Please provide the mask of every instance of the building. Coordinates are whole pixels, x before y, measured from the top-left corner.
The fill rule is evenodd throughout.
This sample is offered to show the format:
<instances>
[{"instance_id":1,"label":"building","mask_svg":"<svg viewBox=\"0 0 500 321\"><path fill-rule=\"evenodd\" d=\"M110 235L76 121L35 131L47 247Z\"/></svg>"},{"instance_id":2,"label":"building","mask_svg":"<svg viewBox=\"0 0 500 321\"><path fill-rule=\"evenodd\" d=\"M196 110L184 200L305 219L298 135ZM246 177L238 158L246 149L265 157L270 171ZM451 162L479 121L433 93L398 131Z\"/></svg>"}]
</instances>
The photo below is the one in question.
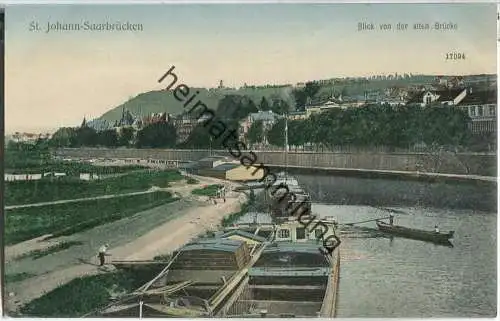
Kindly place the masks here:
<instances>
[{"instance_id":1,"label":"building","mask_svg":"<svg viewBox=\"0 0 500 321\"><path fill-rule=\"evenodd\" d=\"M172 117L171 115L164 112L162 113L153 113L142 118L142 126L145 127L152 124L159 123L166 123L170 121Z\"/></svg>"},{"instance_id":2,"label":"building","mask_svg":"<svg viewBox=\"0 0 500 321\"><path fill-rule=\"evenodd\" d=\"M133 116L132 113L124 108L122 108L122 114L120 120L118 120L115 127L131 127L135 125L133 124L137 124L137 120L136 117Z\"/></svg>"},{"instance_id":3,"label":"building","mask_svg":"<svg viewBox=\"0 0 500 321\"><path fill-rule=\"evenodd\" d=\"M290 112L287 116L288 120L303 120L307 119L307 113L304 111L297 111L293 112Z\"/></svg>"},{"instance_id":4,"label":"building","mask_svg":"<svg viewBox=\"0 0 500 321\"><path fill-rule=\"evenodd\" d=\"M208 156L210 157L206 157L199 160L198 161L199 168L213 168L218 166L222 164L230 162L230 161L229 157L223 156Z\"/></svg>"},{"instance_id":5,"label":"building","mask_svg":"<svg viewBox=\"0 0 500 321\"><path fill-rule=\"evenodd\" d=\"M34 144L39 140L43 140L50 139L52 135L47 133L42 133L38 134L36 133L16 132L11 136L11 140L16 143L19 143Z\"/></svg>"},{"instance_id":6,"label":"building","mask_svg":"<svg viewBox=\"0 0 500 321\"><path fill-rule=\"evenodd\" d=\"M174 120L173 120L175 128L176 128L177 136L177 142L179 143L181 142L185 142L188 138L193 129L195 128L198 122L197 119L187 114L184 114L179 116Z\"/></svg>"},{"instance_id":7,"label":"building","mask_svg":"<svg viewBox=\"0 0 500 321\"><path fill-rule=\"evenodd\" d=\"M405 105L406 103L402 98L390 97L382 99L378 102L381 104L386 104L392 106L398 106Z\"/></svg>"},{"instance_id":8,"label":"building","mask_svg":"<svg viewBox=\"0 0 500 321\"><path fill-rule=\"evenodd\" d=\"M467 88L448 88L450 89L432 90L424 90L417 93L414 96L408 100L407 104L418 104L423 107L433 104L438 104L452 106L457 105L466 97L467 93Z\"/></svg>"},{"instance_id":9,"label":"building","mask_svg":"<svg viewBox=\"0 0 500 321\"><path fill-rule=\"evenodd\" d=\"M236 163L224 163L219 165L212 168L202 168L198 169L198 175L205 176L234 181L251 181L260 180L264 177L264 173L256 167L252 166L247 167L235 162Z\"/></svg>"},{"instance_id":10,"label":"building","mask_svg":"<svg viewBox=\"0 0 500 321\"><path fill-rule=\"evenodd\" d=\"M458 107L465 110L471 119L471 131L476 134L483 133L496 133L497 129L497 94L496 90L492 90L474 91L470 88L466 96L457 106Z\"/></svg>"},{"instance_id":11,"label":"building","mask_svg":"<svg viewBox=\"0 0 500 321\"><path fill-rule=\"evenodd\" d=\"M324 102L315 102L317 103L312 102L306 106L305 112L306 114L306 118L309 118L311 115L324 112L333 109L340 108L344 109L348 107L345 104L341 95L340 95L336 98L332 96L332 98Z\"/></svg>"},{"instance_id":12,"label":"building","mask_svg":"<svg viewBox=\"0 0 500 321\"><path fill-rule=\"evenodd\" d=\"M111 129L114 127L108 121L100 119L95 119L87 122L86 121L86 126L87 126L94 129L97 132L99 132Z\"/></svg>"},{"instance_id":13,"label":"building","mask_svg":"<svg viewBox=\"0 0 500 321\"><path fill-rule=\"evenodd\" d=\"M276 114L271 111L260 111L257 113L251 113L241 122L240 127L240 139L244 141L247 136L250 128L254 122L261 121L263 125L264 132L269 131L280 116ZM267 144L266 137L264 143Z\"/></svg>"}]
</instances>

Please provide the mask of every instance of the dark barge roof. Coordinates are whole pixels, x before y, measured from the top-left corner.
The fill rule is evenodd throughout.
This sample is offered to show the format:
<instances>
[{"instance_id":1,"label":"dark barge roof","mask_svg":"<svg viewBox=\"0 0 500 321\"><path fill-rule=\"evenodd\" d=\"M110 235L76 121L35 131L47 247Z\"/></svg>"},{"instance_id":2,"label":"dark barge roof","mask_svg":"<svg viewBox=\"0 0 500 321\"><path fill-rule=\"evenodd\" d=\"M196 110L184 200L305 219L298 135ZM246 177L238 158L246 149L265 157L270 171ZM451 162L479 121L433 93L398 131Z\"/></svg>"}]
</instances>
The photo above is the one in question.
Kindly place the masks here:
<instances>
[{"instance_id":1,"label":"dark barge roof","mask_svg":"<svg viewBox=\"0 0 500 321\"><path fill-rule=\"evenodd\" d=\"M184 252L194 250L214 250L231 252L235 252L244 242L239 240L224 239L218 238L212 239L199 239L194 242L186 244L180 251Z\"/></svg>"}]
</instances>

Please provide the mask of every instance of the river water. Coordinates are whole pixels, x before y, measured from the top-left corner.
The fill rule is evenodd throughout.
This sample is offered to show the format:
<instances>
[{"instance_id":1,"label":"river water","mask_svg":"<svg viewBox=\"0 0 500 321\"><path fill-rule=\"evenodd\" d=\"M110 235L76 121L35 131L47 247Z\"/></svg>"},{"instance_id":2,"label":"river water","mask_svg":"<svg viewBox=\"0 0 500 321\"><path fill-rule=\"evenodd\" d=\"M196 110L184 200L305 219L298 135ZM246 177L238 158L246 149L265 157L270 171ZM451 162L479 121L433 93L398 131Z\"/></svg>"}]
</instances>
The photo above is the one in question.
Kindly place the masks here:
<instances>
[{"instance_id":1,"label":"river water","mask_svg":"<svg viewBox=\"0 0 500 321\"><path fill-rule=\"evenodd\" d=\"M313 196L313 212L322 215L334 216L341 224L388 216L388 211L370 206L375 204L396 209L395 224L432 230L437 223L442 231L455 230L454 247L440 246L429 243L401 238L390 238L376 231L375 222L362 224L358 227L344 228L342 233L340 282L337 317L492 317L496 316L497 218L496 211L483 209L497 208L492 195L497 192L486 186L438 185L396 181L353 178L340 178L321 176L298 176L298 180ZM478 204L482 210L474 209L474 204ZM425 191L421 195L414 191Z\"/></svg>"}]
</instances>

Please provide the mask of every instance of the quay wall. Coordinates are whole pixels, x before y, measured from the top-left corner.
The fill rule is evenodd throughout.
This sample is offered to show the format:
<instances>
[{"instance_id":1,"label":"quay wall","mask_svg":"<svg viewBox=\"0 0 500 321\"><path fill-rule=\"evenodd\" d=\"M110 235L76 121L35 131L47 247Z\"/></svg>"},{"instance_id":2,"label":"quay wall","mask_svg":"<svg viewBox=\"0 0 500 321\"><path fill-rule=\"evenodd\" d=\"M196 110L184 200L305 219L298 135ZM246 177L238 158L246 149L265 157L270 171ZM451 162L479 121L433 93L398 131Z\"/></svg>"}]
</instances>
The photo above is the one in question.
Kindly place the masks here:
<instances>
[{"instance_id":1,"label":"quay wall","mask_svg":"<svg viewBox=\"0 0 500 321\"><path fill-rule=\"evenodd\" d=\"M416 171L434 173L471 175L496 176L497 170L497 163L496 154L490 153L452 153L448 152L436 153L409 153L359 152L352 153L344 152L328 152L288 151L288 160L286 160L284 151L254 151L258 158L258 163L277 166L292 166L314 168L326 168L397 171L407 171L412 172ZM133 149L119 148L115 149L101 148L64 148L55 150L56 155L61 157L84 158L98 158L121 159L125 158L179 161L182 162L195 161L211 155L232 156L225 150L189 150L167 149Z\"/></svg>"}]
</instances>

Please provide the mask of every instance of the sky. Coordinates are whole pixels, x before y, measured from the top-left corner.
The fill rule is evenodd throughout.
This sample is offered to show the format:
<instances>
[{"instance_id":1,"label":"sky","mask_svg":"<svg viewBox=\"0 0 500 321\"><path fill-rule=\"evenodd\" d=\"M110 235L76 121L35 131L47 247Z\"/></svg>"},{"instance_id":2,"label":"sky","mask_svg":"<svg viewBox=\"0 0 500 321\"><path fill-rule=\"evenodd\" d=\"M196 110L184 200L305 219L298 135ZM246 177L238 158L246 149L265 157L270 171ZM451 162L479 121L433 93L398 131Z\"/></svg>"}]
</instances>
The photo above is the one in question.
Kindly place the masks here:
<instances>
[{"instance_id":1,"label":"sky","mask_svg":"<svg viewBox=\"0 0 500 321\"><path fill-rule=\"evenodd\" d=\"M463 74L496 73L496 5L492 4L345 4L203 4L131 5L21 5L6 7L5 102L5 120L6 134L18 131L42 131L80 124L83 118L93 119L140 93L163 88L157 80L173 65L180 80L190 86L216 87L222 79L227 86L238 87L244 84L281 84L348 76L360 76L395 73L434 74ZM142 25L142 31L132 31L46 30L48 24L123 22ZM435 22L457 24L457 30L413 30L413 23L427 23L434 27ZM358 23L372 23L377 30L380 24L393 24L391 31L358 31ZM444 56L449 52L465 53L466 60L447 61ZM409 24L406 31L396 30L397 23ZM29 30L35 21L41 30Z\"/></svg>"}]
</instances>

